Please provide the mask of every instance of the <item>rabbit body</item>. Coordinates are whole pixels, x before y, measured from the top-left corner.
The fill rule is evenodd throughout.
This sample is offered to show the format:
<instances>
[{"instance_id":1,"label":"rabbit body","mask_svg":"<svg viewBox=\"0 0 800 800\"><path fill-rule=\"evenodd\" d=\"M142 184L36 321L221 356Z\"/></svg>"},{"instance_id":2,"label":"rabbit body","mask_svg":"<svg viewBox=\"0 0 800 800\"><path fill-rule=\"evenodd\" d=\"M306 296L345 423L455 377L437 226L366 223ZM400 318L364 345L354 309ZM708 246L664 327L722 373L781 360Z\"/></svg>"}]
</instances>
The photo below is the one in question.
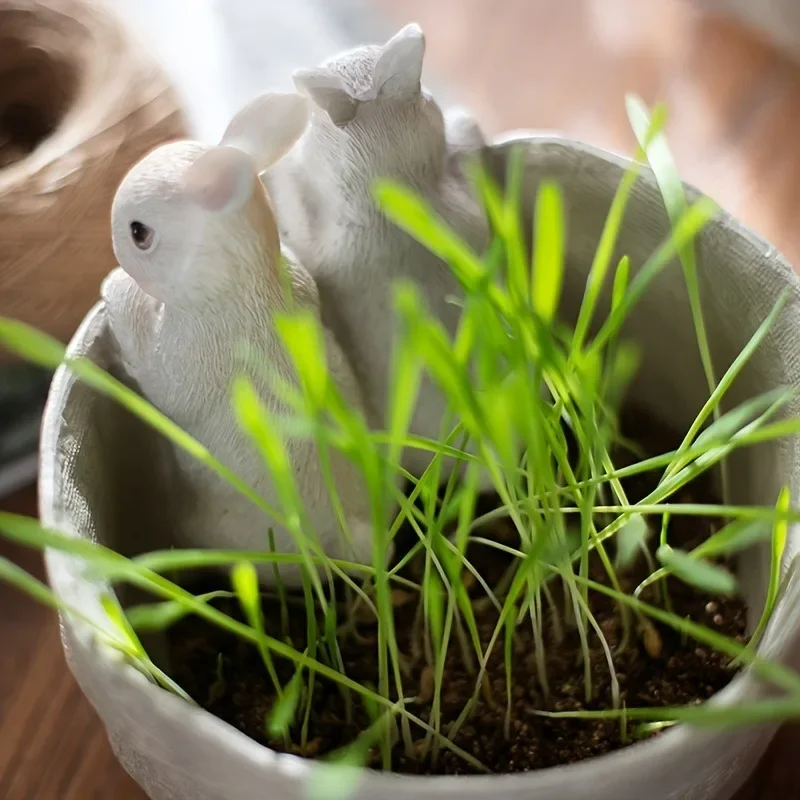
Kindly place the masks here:
<instances>
[{"instance_id":1,"label":"rabbit body","mask_svg":"<svg viewBox=\"0 0 800 800\"><path fill-rule=\"evenodd\" d=\"M121 268L114 270L103 285L103 296L124 369L143 395L234 472L273 508L280 508L275 486L255 445L239 427L231 405L231 381L243 371L236 347L246 343L249 352L244 370L269 412L288 412L272 387L274 377L296 384L294 368L273 325L273 315L288 308L281 270L288 279L294 303L319 315L318 297L314 281L289 250L282 249L269 197L257 177L257 162L231 147L213 148L193 142L175 142L155 150L129 173L118 192L112 212L114 246ZM266 551L271 527L279 553L299 550L291 532L188 453L178 452L179 465L197 500L182 518L180 534L186 546ZM348 524L350 545L337 523L315 442L305 438L285 437L288 459L313 534L328 556L369 562L372 545L367 495L357 467L343 457L331 451L331 469ZM354 408L361 408L359 387L333 335L323 330L329 372L345 398ZM300 574L297 569L281 568L281 577L294 583ZM259 569L265 583L274 579L271 565Z\"/></svg>"},{"instance_id":2,"label":"rabbit body","mask_svg":"<svg viewBox=\"0 0 800 800\"><path fill-rule=\"evenodd\" d=\"M399 279L414 281L420 289L430 310L452 336L458 326L460 285L446 264L387 220L376 205L373 194L374 180L387 177L416 190L467 244L480 253L489 242L488 220L464 175L463 158L480 154L485 142L477 125L464 113L448 118L420 85L424 40L417 26L408 26L383 47L364 47L342 55L313 70L296 73L295 86L314 101L311 123L295 147L263 176L276 203L281 237L295 250L319 286L323 317L349 355L375 424L384 427L389 403L391 354L395 332L392 286ZM424 379L410 428L412 433L439 440L446 402L432 381ZM407 450L403 464L414 474L422 474L431 456L420 450Z\"/></svg>"}]
</instances>

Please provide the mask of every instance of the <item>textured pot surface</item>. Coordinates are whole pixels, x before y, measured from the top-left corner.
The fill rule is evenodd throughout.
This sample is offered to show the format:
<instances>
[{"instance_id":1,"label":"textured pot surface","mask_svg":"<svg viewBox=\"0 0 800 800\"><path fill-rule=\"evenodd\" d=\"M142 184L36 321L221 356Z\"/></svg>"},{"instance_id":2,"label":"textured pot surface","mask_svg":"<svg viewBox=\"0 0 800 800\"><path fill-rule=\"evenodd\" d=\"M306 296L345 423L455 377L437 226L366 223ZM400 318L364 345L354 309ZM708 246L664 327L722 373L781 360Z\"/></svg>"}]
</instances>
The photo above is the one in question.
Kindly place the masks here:
<instances>
[{"instance_id":1,"label":"textured pot surface","mask_svg":"<svg viewBox=\"0 0 800 800\"><path fill-rule=\"evenodd\" d=\"M85 625L63 618L64 647L74 675L104 721L120 762L155 800L303 800L310 763L271 752L210 715L162 691L95 642ZM191 499L175 474L168 446L125 412L72 379L62 368L54 380L45 420L40 481L41 515L46 524L77 536L95 539L128 555L170 545L172 523ZM676 728L657 738L589 762L524 775L472 778L411 778L365 773L356 797L407 800L430 798L525 800L723 800L730 797L754 767L774 732L772 728L707 731ZM730 363L787 287L791 298L775 327L730 392L731 405L779 385L800 385L800 284L790 266L768 245L723 215L704 232L698 248L704 309L718 373ZM631 315L625 334L639 342L645 352L641 373L632 390L635 399L678 430L685 429L707 396L680 265L676 264L664 271ZM613 155L565 140L533 136L517 140L527 150L526 197L533 198L540 179L554 179L563 186L569 214L568 275L563 311L574 316L602 226L626 162ZM738 453L732 461L731 495L735 503L773 504L782 485L788 482L795 498L800 497L800 451L796 440ZM639 267L668 233L666 217L653 177L646 171L635 187L618 250ZM800 666L800 579L793 573L763 644L763 652ZM75 559L51 551L46 558L53 587L63 599L105 625L98 598L102 587L85 576ZM72 355L86 355L112 371L116 367L102 307L96 307L70 345ZM763 546L743 554L738 569L754 621L761 611L768 572L768 552ZM762 688L748 675L739 676L715 701L729 703L759 696ZM510 140L493 148L494 166L502 176ZM800 529L791 529L785 569L800 548ZM800 414L797 400L789 413Z\"/></svg>"}]
</instances>

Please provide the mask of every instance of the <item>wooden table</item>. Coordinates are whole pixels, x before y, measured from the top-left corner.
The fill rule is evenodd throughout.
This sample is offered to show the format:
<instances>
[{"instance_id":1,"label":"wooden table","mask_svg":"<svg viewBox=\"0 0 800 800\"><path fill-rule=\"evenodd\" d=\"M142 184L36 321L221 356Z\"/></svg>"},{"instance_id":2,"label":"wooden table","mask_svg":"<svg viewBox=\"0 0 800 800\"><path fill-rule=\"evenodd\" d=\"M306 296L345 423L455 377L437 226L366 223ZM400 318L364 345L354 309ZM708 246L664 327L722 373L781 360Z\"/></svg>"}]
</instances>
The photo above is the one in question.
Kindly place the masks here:
<instances>
[{"instance_id":1,"label":"wooden table","mask_svg":"<svg viewBox=\"0 0 800 800\"><path fill-rule=\"evenodd\" d=\"M800 67L732 23L698 16L689 0L504 0L499 4L492 0L371 0L385 9L399 26L413 20L422 25L427 37L426 66L447 84L460 89L460 100L473 111L489 134L523 128L552 130L617 152L632 153L633 140L625 113L625 93L636 93L650 104L663 99L670 111L667 133L684 179L698 185L778 247L794 263L800 264L800 238L796 222L800 214L800 149L795 132L800 114Z\"/></svg>"},{"instance_id":2,"label":"wooden table","mask_svg":"<svg viewBox=\"0 0 800 800\"><path fill-rule=\"evenodd\" d=\"M61 649L56 618L54 613L0 582L0 773L0 797L4 800L145 800L145 796L114 759L100 722L67 670ZM14 560L39 577L44 573L37 553L0 542L0 555ZM35 492L28 490L2 504L3 510L35 515Z\"/></svg>"},{"instance_id":3,"label":"wooden table","mask_svg":"<svg viewBox=\"0 0 800 800\"><path fill-rule=\"evenodd\" d=\"M461 87L463 99L476 111L490 133L523 127L551 128L618 151L630 151L631 141L624 115L624 92L636 91L649 101L665 98L673 111L668 131L684 176L707 191L800 263L800 146L796 137L800 115L800 69L731 24L698 20L680 0L434 0L372 0L402 23L415 18L427 30L429 67ZM5 800L139 800L145 797L115 762L97 718L68 673L60 649L53 613L0 585L0 799ZM738 800L789 800L800 797L800 773L795 762L800 749L800 726L787 726ZM40 575L41 563L33 554L0 543L0 552ZM35 513L34 494L28 490L3 506L23 513Z\"/></svg>"}]
</instances>

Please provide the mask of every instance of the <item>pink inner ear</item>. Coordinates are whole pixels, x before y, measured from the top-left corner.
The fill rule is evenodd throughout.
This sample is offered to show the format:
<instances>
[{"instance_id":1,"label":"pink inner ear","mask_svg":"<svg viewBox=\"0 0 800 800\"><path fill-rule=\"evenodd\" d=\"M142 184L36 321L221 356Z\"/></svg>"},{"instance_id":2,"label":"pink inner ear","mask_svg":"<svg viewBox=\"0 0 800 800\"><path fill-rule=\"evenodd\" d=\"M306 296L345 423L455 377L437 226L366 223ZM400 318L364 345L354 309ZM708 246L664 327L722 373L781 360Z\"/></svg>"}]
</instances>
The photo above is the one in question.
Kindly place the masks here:
<instances>
[{"instance_id":1,"label":"pink inner ear","mask_svg":"<svg viewBox=\"0 0 800 800\"><path fill-rule=\"evenodd\" d=\"M187 193L196 204L205 211L220 213L240 207L249 199L255 177L254 167L251 159L244 153L232 147L221 147L209 151L198 159L187 171L185 184Z\"/></svg>"}]
</instances>

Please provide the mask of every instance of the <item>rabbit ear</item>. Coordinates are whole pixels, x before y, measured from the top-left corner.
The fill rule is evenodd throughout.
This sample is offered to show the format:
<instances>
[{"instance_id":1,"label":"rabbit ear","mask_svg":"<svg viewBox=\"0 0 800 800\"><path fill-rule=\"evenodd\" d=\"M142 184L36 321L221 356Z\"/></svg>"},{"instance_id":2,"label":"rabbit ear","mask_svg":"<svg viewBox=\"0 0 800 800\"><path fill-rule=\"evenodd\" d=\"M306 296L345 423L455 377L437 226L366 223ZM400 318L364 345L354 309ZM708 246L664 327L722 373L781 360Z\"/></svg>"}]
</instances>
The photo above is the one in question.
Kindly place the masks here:
<instances>
[{"instance_id":1,"label":"rabbit ear","mask_svg":"<svg viewBox=\"0 0 800 800\"><path fill-rule=\"evenodd\" d=\"M446 137L449 144L453 149L473 152L481 150L487 146L487 142L484 133L475 119L466 109L457 107L449 109L445 116L445 123Z\"/></svg>"},{"instance_id":2,"label":"rabbit ear","mask_svg":"<svg viewBox=\"0 0 800 800\"><path fill-rule=\"evenodd\" d=\"M252 157L259 173L263 171L283 157L293 146L305 130L309 117L309 104L307 99L295 93L270 93L261 96L252 101L236 114L222 138L221 146L236 147Z\"/></svg>"},{"instance_id":3,"label":"rabbit ear","mask_svg":"<svg viewBox=\"0 0 800 800\"><path fill-rule=\"evenodd\" d=\"M321 68L296 71L293 76L294 83L297 91L311 99L315 105L328 114L335 125L341 126L352 120L355 115L358 101L352 97L341 77L332 71Z\"/></svg>"},{"instance_id":4,"label":"rabbit ear","mask_svg":"<svg viewBox=\"0 0 800 800\"><path fill-rule=\"evenodd\" d=\"M184 190L192 202L204 211L216 213L226 213L240 209L251 197L257 175L254 160L237 147L221 146L207 151L194 162L187 170L184 177Z\"/></svg>"},{"instance_id":5,"label":"rabbit ear","mask_svg":"<svg viewBox=\"0 0 800 800\"><path fill-rule=\"evenodd\" d=\"M373 89L382 96L401 98L410 98L421 93L421 79L425 46L425 38L422 30L418 24L409 24L391 38L383 48L373 72Z\"/></svg>"}]
</instances>

